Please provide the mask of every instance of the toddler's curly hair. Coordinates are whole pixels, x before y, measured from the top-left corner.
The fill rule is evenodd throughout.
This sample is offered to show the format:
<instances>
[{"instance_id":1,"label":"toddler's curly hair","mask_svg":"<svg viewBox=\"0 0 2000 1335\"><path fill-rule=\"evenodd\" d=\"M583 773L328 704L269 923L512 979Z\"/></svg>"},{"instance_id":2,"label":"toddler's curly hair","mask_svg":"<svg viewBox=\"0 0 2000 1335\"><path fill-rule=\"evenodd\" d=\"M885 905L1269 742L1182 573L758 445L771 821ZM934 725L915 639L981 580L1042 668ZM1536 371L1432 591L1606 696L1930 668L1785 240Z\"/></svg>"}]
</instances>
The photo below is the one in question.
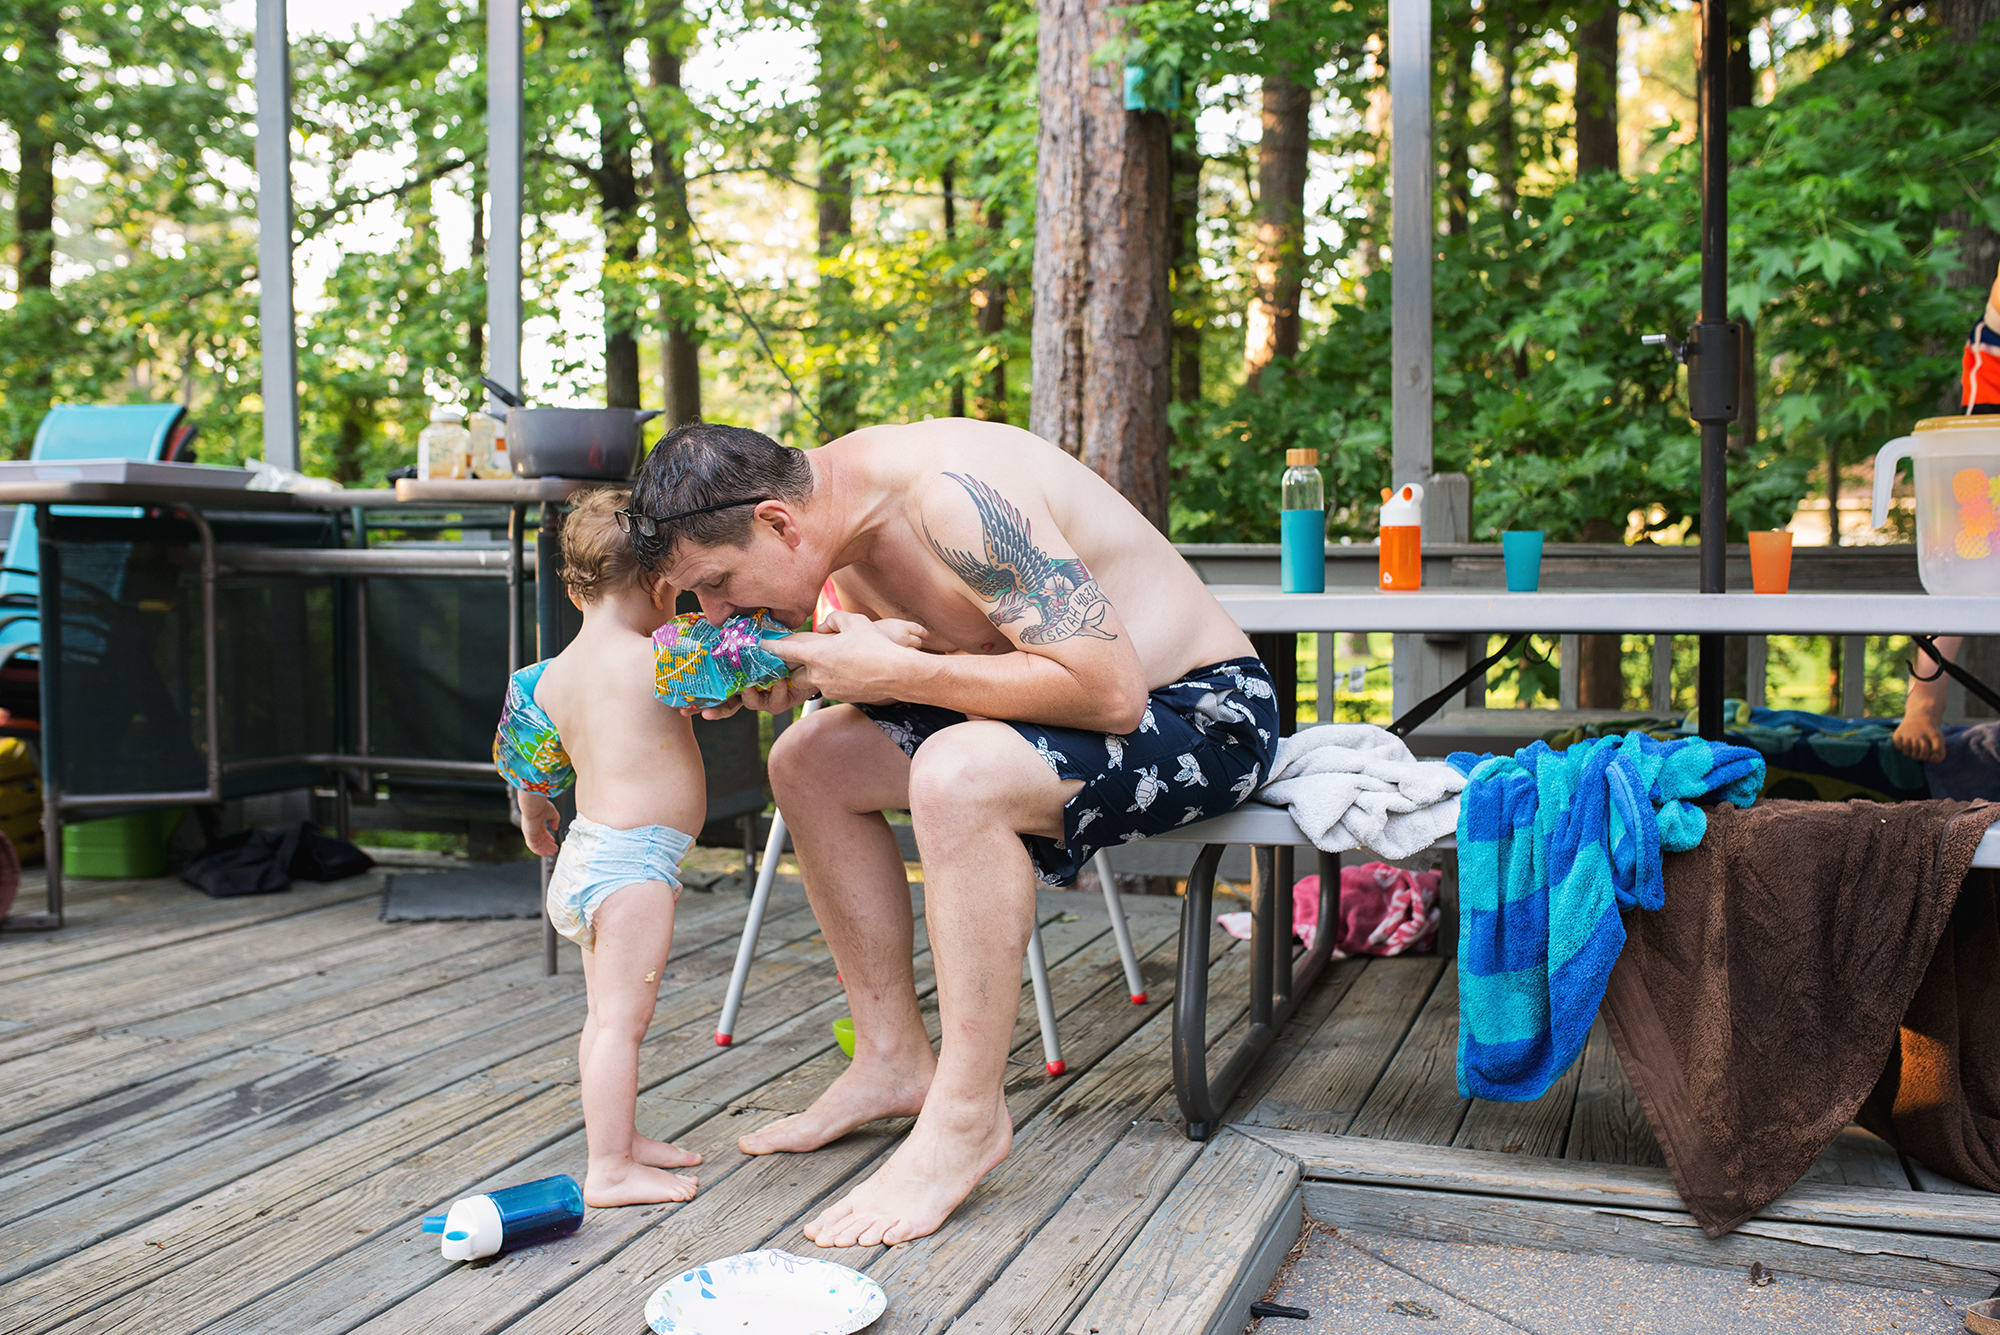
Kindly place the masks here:
<instances>
[{"instance_id":1,"label":"toddler's curly hair","mask_svg":"<svg viewBox=\"0 0 2000 1335\"><path fill-rule=\"evenodd\" d=\"M643 572L626 534L620 529L615 512L630 505L631 493L626 487L599 487L575 495L570 512L564 517L560 542L563 561L562 581L579 602L590 602L610 591L639 582Z\"/></svg>"}]
</instances>

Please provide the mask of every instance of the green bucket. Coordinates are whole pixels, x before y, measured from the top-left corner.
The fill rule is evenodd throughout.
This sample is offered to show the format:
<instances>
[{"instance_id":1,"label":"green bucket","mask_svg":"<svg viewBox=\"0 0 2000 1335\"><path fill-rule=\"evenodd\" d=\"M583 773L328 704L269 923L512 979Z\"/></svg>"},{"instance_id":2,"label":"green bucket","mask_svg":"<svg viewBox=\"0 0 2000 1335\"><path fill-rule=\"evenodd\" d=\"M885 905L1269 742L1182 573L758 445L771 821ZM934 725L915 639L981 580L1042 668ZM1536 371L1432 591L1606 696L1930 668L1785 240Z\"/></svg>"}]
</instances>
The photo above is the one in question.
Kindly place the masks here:
<instances>
[{"instance_id":1,"label":"green bucket","mask_svg":"<svg viewBox=\"0 0 2000 1335\"><path fill-rule=\"evenodd\" d=\"M64 825L63 832L62 869L65 876L106 879L143 879L166 874L168 842L184 816L181 808L168 808Z\"/></svg>"}]
</instances>

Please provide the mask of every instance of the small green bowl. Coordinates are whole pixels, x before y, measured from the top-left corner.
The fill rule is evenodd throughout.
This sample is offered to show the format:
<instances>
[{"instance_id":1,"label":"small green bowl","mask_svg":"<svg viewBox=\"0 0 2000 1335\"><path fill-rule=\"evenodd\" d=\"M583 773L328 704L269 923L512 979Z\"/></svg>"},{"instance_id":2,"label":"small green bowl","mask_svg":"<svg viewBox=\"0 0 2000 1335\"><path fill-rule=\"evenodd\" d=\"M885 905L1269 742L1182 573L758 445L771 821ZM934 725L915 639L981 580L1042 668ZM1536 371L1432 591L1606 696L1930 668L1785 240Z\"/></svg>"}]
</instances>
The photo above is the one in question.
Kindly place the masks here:
<instances>
[{"instance_id":1,"label":"small green bowl","mask_svg":"<svg viewBox=\"0 0 2000 1335\"><path fill-rule=\"evenodd\" d=\"M832 1022L833 1033L840 1048L847 1058L853 1059L855 1046L854 1025L853 1017L842 1017Z\"/></svg>"}]
</instances>

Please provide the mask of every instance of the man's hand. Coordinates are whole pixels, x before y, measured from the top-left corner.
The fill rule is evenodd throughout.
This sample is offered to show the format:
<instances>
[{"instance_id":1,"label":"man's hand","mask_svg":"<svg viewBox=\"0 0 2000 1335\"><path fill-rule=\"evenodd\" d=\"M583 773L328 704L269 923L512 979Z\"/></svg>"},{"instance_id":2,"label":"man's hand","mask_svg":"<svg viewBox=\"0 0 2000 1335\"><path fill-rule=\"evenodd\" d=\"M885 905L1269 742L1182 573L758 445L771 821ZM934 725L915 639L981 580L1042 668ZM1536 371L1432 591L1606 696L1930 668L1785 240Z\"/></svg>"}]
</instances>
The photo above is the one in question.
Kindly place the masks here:
<instances>
[{"instance_id":1,"label":"man's hand","mask_svg":"<svg viewBox=\"0 0 2000 1335\"><path fill-rule=\"evenodd\" d=\"M558 851L556 834L560 826L560 813L544 794L521 790L518 795L522 833L530 850L542 857L554 856Z\"/></svg>"},{"instance_id":2,"label":"man's hand","mask_svg":"<svg viewBox=\"0 0 2000 1335\"><path fill-rule=\"evenodd\" d=\"M786 653L784 647L849 632L864 632L880 636L896 645L913 650L922 650L928 642L929 631L919 623L897 618L872 619L855 613L835 612L823 619L815 632L805 632L780 639L760 641L760 647L795 667L789 677L766 688L749 688L721 704L700 709L690 706L680 711L690 717L697 712L706 720L728 718L744 707L768 713L784 713L829 690L824 685L824 674L816 675L808 665L810 658ZM837 700L858 699L832 690Z\"/></svg>"},{"instance_id":3,"label":"man's hand","mask_svg":"<svg viewBox=\"0 0 2000 1335\"><path fill-rule=\"evenodd\" d=\"M851 703L878 703L901 699L925 660L917 656L929 634L920 624L900 619L873 620L855 613L835 613L822 624L818 633L761 641L761 647L795 667L790 680L795 691L803 684L807 696L817 691Z\"/></svg>"}]
</instances>

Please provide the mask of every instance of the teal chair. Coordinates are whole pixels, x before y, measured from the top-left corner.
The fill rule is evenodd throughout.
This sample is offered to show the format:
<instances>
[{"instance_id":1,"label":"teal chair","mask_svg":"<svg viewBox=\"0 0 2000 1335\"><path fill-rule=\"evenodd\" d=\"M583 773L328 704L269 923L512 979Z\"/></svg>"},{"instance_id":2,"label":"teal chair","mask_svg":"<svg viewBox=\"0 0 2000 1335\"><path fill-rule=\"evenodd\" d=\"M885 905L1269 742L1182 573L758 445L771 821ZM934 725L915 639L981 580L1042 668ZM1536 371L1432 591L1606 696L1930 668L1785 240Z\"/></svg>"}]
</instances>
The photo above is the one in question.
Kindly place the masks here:
<instances>
[{"instance_id":1,"label":"teal chair","mask_svg":"<svg viewBox=\"0 0 2000 1335\"><path fill-rule=\"evenodd\" d=\"M80 460L191 461L194 426L186 421L185 406L174 403L123 405L63 405L49 410L38 428L30 456L34 461L71 461ZM19 506L0 568L0 662L6 659L5 646L38 643L39 625L35 612L39 587L38 531L33 506ZM110 507L62 507L63 514L106 515L138 513Z\"/></svg>"}]
</instances>

